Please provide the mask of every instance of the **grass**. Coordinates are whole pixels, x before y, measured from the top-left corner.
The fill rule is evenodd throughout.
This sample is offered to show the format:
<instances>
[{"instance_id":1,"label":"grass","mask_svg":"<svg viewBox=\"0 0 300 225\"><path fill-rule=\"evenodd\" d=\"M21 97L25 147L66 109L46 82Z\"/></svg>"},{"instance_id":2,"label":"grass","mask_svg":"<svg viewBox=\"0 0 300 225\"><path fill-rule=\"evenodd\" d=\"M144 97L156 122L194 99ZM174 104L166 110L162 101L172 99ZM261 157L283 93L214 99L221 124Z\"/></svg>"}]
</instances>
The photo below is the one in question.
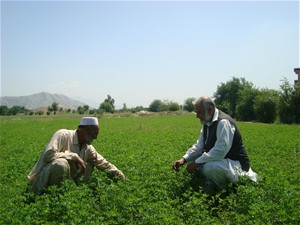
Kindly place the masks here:
<instances>
[{"instance_id":1,"label":"grass","mask_svg":"<svg viewBox=\"0 0 300 225\"><path fill-rule=\"evenodd\" d=\"M259 174L260 182L254 183L246 179L242 179L237 187L231 187L229 191L210 196L203 192L202 181L199 177L191 176L183 168L177 173L171 169L173 161L181 157L190 146L198 139L201 126L198 120L193 115L162 115L160 116L150 116L115 118L99 118L100 128L100 134L93 144L100 154L123 171L131 182L126 182L113 178L104 172L95 170L90 183L80 183L76 185L68 181L60 188L54 186L49 188L45 194L37 197L27 193L28 183L26 178L42 151L55 131L61 128L76 129L79 122L79 117L9 117L1 118L0 127L0 190L1 194L0 207L0 224L299 224L300 192L299 188L300 180L299 163L300 125L281 125L239 122L238 125L244 138L244 142L250 157L252 169Z\"/></svg>"}]
</instances>

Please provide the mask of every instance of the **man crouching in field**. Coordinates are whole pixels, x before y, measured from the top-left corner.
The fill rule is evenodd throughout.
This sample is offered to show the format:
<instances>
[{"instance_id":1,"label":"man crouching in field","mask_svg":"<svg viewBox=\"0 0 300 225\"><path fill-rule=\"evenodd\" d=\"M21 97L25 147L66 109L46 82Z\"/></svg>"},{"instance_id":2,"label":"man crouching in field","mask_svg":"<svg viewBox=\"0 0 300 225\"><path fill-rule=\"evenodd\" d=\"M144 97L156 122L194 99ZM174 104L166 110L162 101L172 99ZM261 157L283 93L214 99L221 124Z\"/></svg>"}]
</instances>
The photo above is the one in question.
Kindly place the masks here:
<instances>
[{"instance_id":1,"label":"man crouching in field","mask_svg":"<svg viewBox=\"0 0 300 225\"><path fill-rule=\"evenodd\" d=\"M50 185L59 185L63 181L68 178L73 180L82 175L85 182L88 181L92 173L94 167L100 170L106 170L125 179L124 174L99 154L91 144L94 139L96 139L99 132L98 120L94 117L82 117L77 130L69 130L63 129L59 130L54 134L30 173L29 173L28 178L32 186L31 190L36 194L40 194L43 189Z\"/></svg>"},{"instance_id":2,"label":"man crouching in field","mask_svg":"<svg viewBox=\"0 0 300 225\"><path fill-rule=\"evenodd\" d=\"M199 171L206 179L206 184L212 188L215 186L219 189L225 189L229 182L236 183L240 177L244 175L248 176L255 181L257 180L257 174L252 171L250 167L250 161L245 148L244 147L241 134L234 120L228 115L217 109L214 102L209 97L200 97L196 102L194 106L195 107L196 117L200 119L200 121L203 126L200 133L200 137L197 142L190 148L182 158L174 162L173 169L176 171L187 162L187 172L192 173Z\"/></svg>"}]
</instances>

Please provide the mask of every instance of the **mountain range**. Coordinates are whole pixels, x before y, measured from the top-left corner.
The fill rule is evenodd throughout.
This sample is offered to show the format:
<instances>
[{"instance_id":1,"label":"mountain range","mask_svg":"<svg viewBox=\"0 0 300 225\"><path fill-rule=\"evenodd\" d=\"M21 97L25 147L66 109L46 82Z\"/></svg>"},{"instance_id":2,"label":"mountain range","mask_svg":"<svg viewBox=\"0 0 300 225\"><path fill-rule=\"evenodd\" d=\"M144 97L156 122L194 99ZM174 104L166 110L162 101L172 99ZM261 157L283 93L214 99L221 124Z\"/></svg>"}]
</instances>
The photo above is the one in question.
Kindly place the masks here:
<instances>
[{"instance_id":1,"label":"mountain range","mask_svg":"<svg viewBox=\"0 0 300 225\"><path fill-rule=\"evenodd\" d=\"M13 106L23 106L27 109L33 110L39 108L46 107L50 106L54 102L58 103L59 107L74 109L77 109L78 105L79 106L87 105L85 103L72 99L64 95L60 94L52 94L45 92L41 92L36 94L25 96L13 97L9 96L5 96L0 98L0 105L4 105L10 108Z\"/></svg>"}]
</instances>

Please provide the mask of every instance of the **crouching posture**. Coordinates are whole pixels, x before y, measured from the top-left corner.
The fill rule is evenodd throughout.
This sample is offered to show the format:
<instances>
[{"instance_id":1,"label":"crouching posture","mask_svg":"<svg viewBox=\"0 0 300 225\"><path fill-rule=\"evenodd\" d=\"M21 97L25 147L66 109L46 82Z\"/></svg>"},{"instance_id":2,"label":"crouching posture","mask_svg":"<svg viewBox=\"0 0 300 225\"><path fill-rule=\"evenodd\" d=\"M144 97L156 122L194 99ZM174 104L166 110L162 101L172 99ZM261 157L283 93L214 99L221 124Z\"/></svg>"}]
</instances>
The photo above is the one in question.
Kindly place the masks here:
<instances>
[{"instance_id":1,"label":"crouching posture","mask_svg":"<svg viewBox=\"0 0 300 225\"><path fill-rule=\"evenodd\" d=\"M59 130L54 134L36 163L34 167L28 176L29 181L32 186L31 189L35 194L40 194L43 189L50 185L58 185L66 179L75 179L83 175L83 181L88 181L95 167L100 170L106 170L125 179L124 174L115 166L109 162L97 152L93 146L91 145L93 140L97 138L99 131L98 120L94 117L83 117L80 122L80 124L76 130L69 130L63 129Z\"/></svg>"},{"instance_id":2,"label":"crouching posture","mask_svg":"<svg viewBox=\"0 0 300 225\"><path fill-rule=\"evenodd\" d=\"M205 183L213 184L220 189L225 189L229 182L236 183L240 177L244 175L248 176L255 181L257 180L257 174L252 171L250 167L250 161L243 143L241 134L236 124L232 118L215 107L215 103L208 97L200 97L196 102L194 106L197 118L199 118L201 123L203 126L200 133L200 137L197 142L190 148L182 158L174 162L173 169L176 171L187 162L187 172L192 173L198 171L203 174L208 181Z\"/></svg>"}]
</instances>

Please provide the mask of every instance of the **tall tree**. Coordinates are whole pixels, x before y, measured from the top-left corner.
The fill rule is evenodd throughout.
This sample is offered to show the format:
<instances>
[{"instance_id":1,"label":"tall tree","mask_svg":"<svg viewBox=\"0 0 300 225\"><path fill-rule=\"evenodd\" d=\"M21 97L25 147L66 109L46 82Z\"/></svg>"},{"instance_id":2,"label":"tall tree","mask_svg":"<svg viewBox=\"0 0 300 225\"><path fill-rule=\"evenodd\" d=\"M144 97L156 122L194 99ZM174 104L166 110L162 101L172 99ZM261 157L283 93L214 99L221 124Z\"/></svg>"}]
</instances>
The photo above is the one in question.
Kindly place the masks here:
<instances>
[{"instance_id":1,"label":"tall tree","mask_svg":"<svg viewBox=\"0 0 300 225\"><path fill-rule=\"evenodd\" d=\"M255 119L254 106L253 108L255 97L259 94L259 90L255 88L249 87L245 87L245 88L239 91L238 104L237 102L236 109L236 117L238 120L247 121L254 121Z\"/></svg>"},{"instance_id":2,"label":"tall tree","mask_svg":"<svg viewBox=\"0 0 300 225\"><path fill-rule=\"evenodd\" d=\"M195 98L191 97L193 98L187 98L184 102L183 109L187 111L192 112L194 109L194 104Z\"/></svg>"},{"instance_id":3,"label":"tall tree","mask_svg":"<svg viewBox=\"0 0 300 225\"><path fill-rule=\"evenodd\" d=\"M54 102L53 102L51 106L54 112L56 112L58 109L58 103Z\"/></svg>"},{"instance_id":4,"label":"tall tree","mask_svg":"<svg viewBox=\"0 0 300 225\"><path fill-rule=\"evenodd\" d=\"M107 95L107 98L103 101L106 102L110 103L113 107L114 109L115 107L114 106L115 100L109 95Z\"/></svg>"},{"instance_id":5,"label":"tall tree","mask_svg":"<svg viewBox=\"0 0 300 225\"><path fill-rule=\"evenodd\" d=\"M239 94L238 96L239 91L245 88L246 87L252 87L253 85L252 83L245 80L245 78L238 78L234 77L229 81L225 83L221 83L221 85L218 85L217 90L214 94L215 102L218 108L225 112L229 114L230 116L235 117L235 112L238 101Z\"/></svg>"},{"instance_id":6,"label":"tall tree","mask_svg":"<svg viewBox=\"0 0 300 225\"><path fill-rule=\"evenodd\" d=\"M115 104L115 100L109 95L106 96L108 97L104 100L105 101L101 103L99 107L99 110L106 112L114 113L115 109L114 102Z\"/></svg>"},{"instance_id":7,"label":"tall tree","mask_svg":"<svg viewBox=\"0 0 300 225\"><path fill-rule=\"evenodd\" d=\"M300 87L299 82L292 86L289 83L286 77L282 81L281 90L279 98L280 99L278 107L278 111L281 123L300 123Z\"/></svg>"}]
</instances>

